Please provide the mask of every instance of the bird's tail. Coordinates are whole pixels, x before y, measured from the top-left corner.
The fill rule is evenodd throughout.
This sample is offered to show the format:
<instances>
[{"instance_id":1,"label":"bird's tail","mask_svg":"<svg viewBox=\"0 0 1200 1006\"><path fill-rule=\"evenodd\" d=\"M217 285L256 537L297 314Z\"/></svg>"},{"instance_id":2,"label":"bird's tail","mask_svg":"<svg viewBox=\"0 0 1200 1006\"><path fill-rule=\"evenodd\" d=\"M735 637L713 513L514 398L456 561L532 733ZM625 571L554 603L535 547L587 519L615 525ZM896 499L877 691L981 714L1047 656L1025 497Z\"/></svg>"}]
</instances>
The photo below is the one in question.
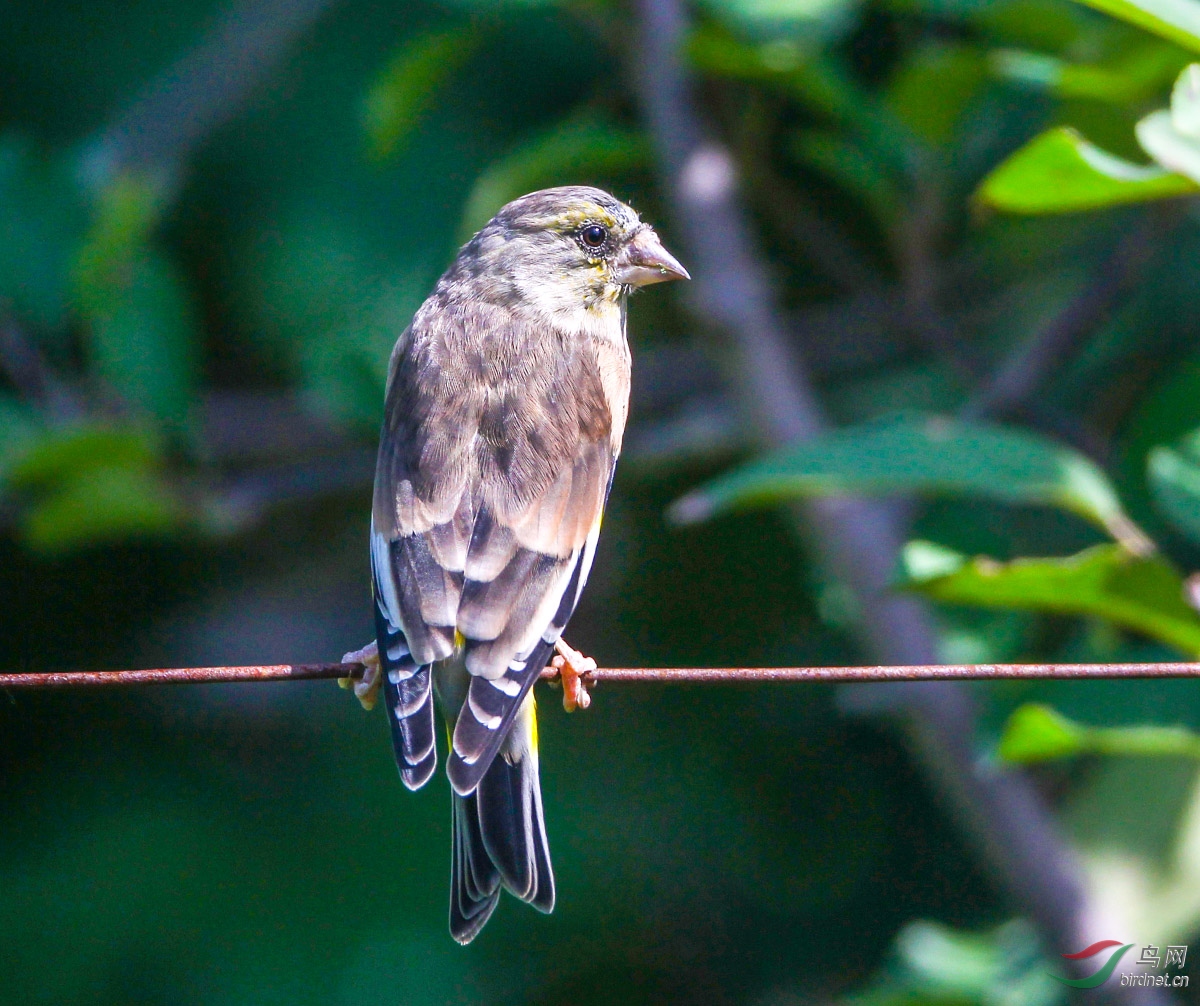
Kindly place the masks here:
<instances>
[{"instance_id":1,"label":"bird's tail","mask_svg":"<svg viewBox=\"0 0 1200 1006\"><path fill-rule=\"evenodd\" d=\"M536 714L532 693L523 702L508 738L475 790L467 796L453 795L454 825L450 926L453 937L464 945L478 934L498 902L500 885L544 913L552 911L555 899L554 880L544 823L538 765Z\"/></svg>"},{"instance_id":2,"label":"bird's tail","mask_svg":"<svg viewBox=\"0 0 1200 1006\"><path fill-rule=\"evenodd\" d=\"M501 876L486 851L481 834L479 815L475 794L464 797L452 793L453 827L450 920L450 930L453 938L462 944L469 943L478 934L499 902Z\"/></svg>"}]
</instances>

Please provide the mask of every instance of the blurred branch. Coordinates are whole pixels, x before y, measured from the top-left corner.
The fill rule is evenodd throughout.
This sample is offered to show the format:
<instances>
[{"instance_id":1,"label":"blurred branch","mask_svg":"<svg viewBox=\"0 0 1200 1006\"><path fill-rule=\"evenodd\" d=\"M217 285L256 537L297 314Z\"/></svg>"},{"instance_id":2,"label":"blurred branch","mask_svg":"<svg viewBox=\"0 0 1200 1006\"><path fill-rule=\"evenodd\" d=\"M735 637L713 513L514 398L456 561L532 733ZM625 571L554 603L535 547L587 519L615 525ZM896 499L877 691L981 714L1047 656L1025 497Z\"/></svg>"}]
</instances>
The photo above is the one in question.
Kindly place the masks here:
<instances>
[{"instance_id":1,"label":"blurred branch","mask_svg":"<svg viewBox=\"0 0 1200 1006\"><path fill-rule=\"evenodd\" d=\"M956 680L1046 680L1181 678L1200 678L1200 663L1167 663L922 665L887 665L836 667L731 668L597 668L580 675L588 685L602 682L678 684L793 683L827 683ZM255 682L361 678L366 668L360 663L314 663L104 671L88 671L0 674L0 688L40 689L157 684L251 683ZM540 679L548 681L559 678L559 670L547 666Z\"/></svg>"},{"instance_id":2,"label":"blurred branch","mask_svg":"<svg viewBox=\"0 0 1200 1006\"><path fill-rule=\"evenodd\" d=\"M636 60L637 84L647 120L658 148L664 191L673 199L676 225L682 235L702 312L731 337L738 368L739 395L763 442L773 447L817 436L826 427L808 379L790 352L784 326L775 307L767 276L736 194L735 168L727 149L708 139L693 112L678 48L687 28L681 8L675 2L643 2L641 49ZM923 606L913 598L898 596L887 587L900 542L886 505L860 500L832 499L813 502L803 507L830 569L854 590L863 611L873 612L863 627L876 654L890 662L934 659L934 636Z\"/></svg>"},{"instance_id":3,"label":"blurred branch","mask_svg":"<svg viewBox=\"0 0 1200 1006\"><path fill-rule=\"evenodd\" d=\"M123 169L175 168L190 156L203 139L235 114L257 86L267 77L290 46L339 0L242 0L225 12L198 45L152 81L124 113L94 142L87 159L102 179Z\"/></svg>"},{"instance_id":4,"label":"blurred branch","mask_svg":"<svg viewBox=\"0 0 1200 1006\"><path fill-rule=\"evenodd\" d=\"M7 376L18 393L30 404L42 409L49 418L59 420L75 418L84 412L83 404L73 390L55 374L38 349L17 322L0 314L0 372Z\"/></svg>"},{"instance_id":5,"label":"blurred branch","mask_svg":"<svg viewBox=\"0 0 1200 1006\"><path fill-rule=\"evenodd\" d=\"M825 425L806 374L789 352L763 263L738 200L733 162L726 150L707 136L697 114L680 53L689 25L680 0L639 0L640 44L635 50L633 70L644 116L657 146L662 190L671 200L701 311L729 336L739 367L739 391L744 407L754 415L763 443L774 446L815 437ZM888 684L860 691L850 699L858 706L902 714L913 744L934 784L957 811L1021 908L1033 919L1050 945L1065 950L1075 947L1086 926L1083 892L1068 849L1031 784L1019 774L981 766L975 752L975 714L970 695L958 684L946 681L920 684ZM901 536L894 515L884 505L858 500L828 500L804 508L830 569L857 595L865 647L886 662L929 662L935 659L935 637L927 611L913 599L895 596L887 587ZM1126 1001L1144 998L1121 991Z\"/></svg>"},{"instance_id":6,"label":"blurred branch","mask_svg":"<svg viewBox=\"0 0 1200 1006\"><path fill-rule=\"evenodd\" d=\"M280 504L320 498L371 487L374 476L376 451L365 447L349 446L338 453L288 464L278 464L254 470L230 480L205 495L204 505L215 527L227 530L240 529L259 521L268 510Z\"/></svg>"},{"instance_id":7,"label":"blurred branch","mask_svg":"<svg viewBox=\"0 0 1200 1006\"><path fill-rule=\"evenodd\" d=\"M1019 407L1032 397L1051 372L1080 347L1081 342L1106 320L1141 278L1144 270L1177 216L1173 207L1167 207L1170 217L1155 211L1143 213L1138 225L1124 233L1088 282L1055 316L1023 342L1003 361L988 381L960 412L963 419L1001 415Z\"/></svg>"},{"instance_id":8,"label":"blurred branch","mask_svg":"<svg viewBox=\"0 0 1200 1006\"><path fill-rule=\"evenodd\" d=\"M834 221L830 220L814 201L771 169L771 156L757 136L741 162L747 172L745 179L746 190L763 222L794 243L811 262L831 280L848 293L855 294L876 290L883 285L878 270Z\"/></svg>"},{"instance_id":9,"label":"blurred branch","mask_svg":"<svg viewBox=\"0 0 1200 1006\"><path fill-rule=\"evenodd\" d=\"M697 463L711 463L716 459L730 459L747 445L737 412L724 395L703 396L696 396L669 418L657 420L640 420L628 426L622 452L623 461L640 467L661 469L665 467Z\"/></svg>"},{"instance_id":10,"label":"blurred branch","mask_svg":"<svg viewBox=\"0 0 1200 1006\"><path fill-rule=\"evenodd\" d=\"M314 453L344 450L354 442L333 422L309 408L294 394L269 391L220 389L208 391L199 404L200 441L207 460L223 463L235 463L287 456L310 458Z\"/></svg>"}]
</instances>

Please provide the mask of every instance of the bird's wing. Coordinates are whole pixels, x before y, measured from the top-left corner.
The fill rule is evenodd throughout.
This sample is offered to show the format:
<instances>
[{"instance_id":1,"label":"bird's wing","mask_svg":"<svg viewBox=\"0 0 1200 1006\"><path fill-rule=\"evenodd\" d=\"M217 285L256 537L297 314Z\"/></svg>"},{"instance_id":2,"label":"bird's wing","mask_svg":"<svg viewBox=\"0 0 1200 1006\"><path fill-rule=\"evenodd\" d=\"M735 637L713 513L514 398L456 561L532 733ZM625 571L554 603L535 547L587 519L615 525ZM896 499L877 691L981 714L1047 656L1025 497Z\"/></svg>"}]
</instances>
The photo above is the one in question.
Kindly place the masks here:
<instances>
[{"instance_id":1,"label":"bird's wing","mask_svg":"<svg viewBox=\"0 0 1200 1006\"><path fill-rule=\"evenodd\" d=\"M462 311L419 315L394 355L376 480L372 543L377 600L385 625L402 632L416 668L460 654L472 678L455 727L448 773L457 793L471 793L495 756L522 701L545 664L578 599L589 571L621 433L613 437L614 419L623 424L628 363L580 338L533 338L515 317ZM471 327L485 338L464 339Z\"/></svg>"},{"instance_id":2,"label":"bird's wing","mask_svg":"<svg viewBox=\"0 0 1200 1006\"><path fill-rule=\"evenodd\" d=\"M431 665L418 665L412 656L402 632L394 627L380 599L379 576L373 573L373 591L375 598L375 626L386 707L388 711L395 758L403 782L411 791L421 788L433 774L437 763Z\"/></svg>"},{"instance_id":3,"label":"bird's wing","mask_svg":"<svg viewBox=\"0 0 1200 1006\"><path fill-rule=\"evenodd\" d=\"M564 558L518 545L499 575L490 581L467 579L464 585L460 615L468 670L473 674L455 727L447 772L455 792L469 793L480 783L504 741L517 710L553 654L554 645L569 621L590 571L615 457L609 457L604 486L593 499L589 481L577 492L580 506L587 505L594 515L585 533L573 541L572 551ZM479 638L497 631L494 639Z\"/></svg>"}]
</instances>

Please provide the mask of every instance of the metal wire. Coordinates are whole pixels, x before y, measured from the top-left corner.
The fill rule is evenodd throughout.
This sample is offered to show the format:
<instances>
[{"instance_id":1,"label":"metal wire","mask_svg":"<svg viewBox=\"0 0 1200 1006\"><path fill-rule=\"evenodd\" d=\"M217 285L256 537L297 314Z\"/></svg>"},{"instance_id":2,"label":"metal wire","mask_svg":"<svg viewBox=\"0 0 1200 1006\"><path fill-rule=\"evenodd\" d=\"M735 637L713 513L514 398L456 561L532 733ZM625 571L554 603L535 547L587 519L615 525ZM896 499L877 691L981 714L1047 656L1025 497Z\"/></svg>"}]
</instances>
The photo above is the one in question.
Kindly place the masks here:
<instances>
[{"instance_id":1,"label":"metal wire","mask_svg":"<svg viewBox=\"0 0 1200 1006\"><path fill-rule=\"evenodd\" d=\"M805 682L838 683L939 680L1200 678L1200 662L1163 663L1067 664L971 664L825 667L745 668L600 668L583 675L585 683L697 683L708 684ZM42 689L183 683L187 684L311 680L361 677L365 667L356 663L289 664L132 670L19 673L0 673L0 689ZM556 679L558 671L548 668L541 673L544 680Z\"/></svg>"}]
</instances>

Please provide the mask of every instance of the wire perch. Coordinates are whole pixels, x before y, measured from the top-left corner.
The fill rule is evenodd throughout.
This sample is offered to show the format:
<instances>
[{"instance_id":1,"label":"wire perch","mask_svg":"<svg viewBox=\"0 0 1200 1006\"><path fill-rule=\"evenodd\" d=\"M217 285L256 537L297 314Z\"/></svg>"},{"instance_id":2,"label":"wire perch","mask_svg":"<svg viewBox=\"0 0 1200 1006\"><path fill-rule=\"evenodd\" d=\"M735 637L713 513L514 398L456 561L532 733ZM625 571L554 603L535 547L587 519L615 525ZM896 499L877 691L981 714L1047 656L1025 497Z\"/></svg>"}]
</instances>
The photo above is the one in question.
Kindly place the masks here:
<instances>
[{"instance_id":1,"label":"wire perch","mask_svg":"<svg viewBox=\"0 0 1200 1006\"><path fill-rule=\"evenodd\" d=\"M1200 662L1168 662L1158 663L1062 664L971 664L821 667L715 668L597 668L583 676L584 683L699 683L703 684L812 682L817 683L846 683L947 680L1200 678ZM186 684L313 680L361 677L365 667L356 663L312 663L132 670L0 673L0 689L44 689L181 683ZM541 673L543 681L557 679L558 671L549 667Z\"/></svg>"}]
</instances>

